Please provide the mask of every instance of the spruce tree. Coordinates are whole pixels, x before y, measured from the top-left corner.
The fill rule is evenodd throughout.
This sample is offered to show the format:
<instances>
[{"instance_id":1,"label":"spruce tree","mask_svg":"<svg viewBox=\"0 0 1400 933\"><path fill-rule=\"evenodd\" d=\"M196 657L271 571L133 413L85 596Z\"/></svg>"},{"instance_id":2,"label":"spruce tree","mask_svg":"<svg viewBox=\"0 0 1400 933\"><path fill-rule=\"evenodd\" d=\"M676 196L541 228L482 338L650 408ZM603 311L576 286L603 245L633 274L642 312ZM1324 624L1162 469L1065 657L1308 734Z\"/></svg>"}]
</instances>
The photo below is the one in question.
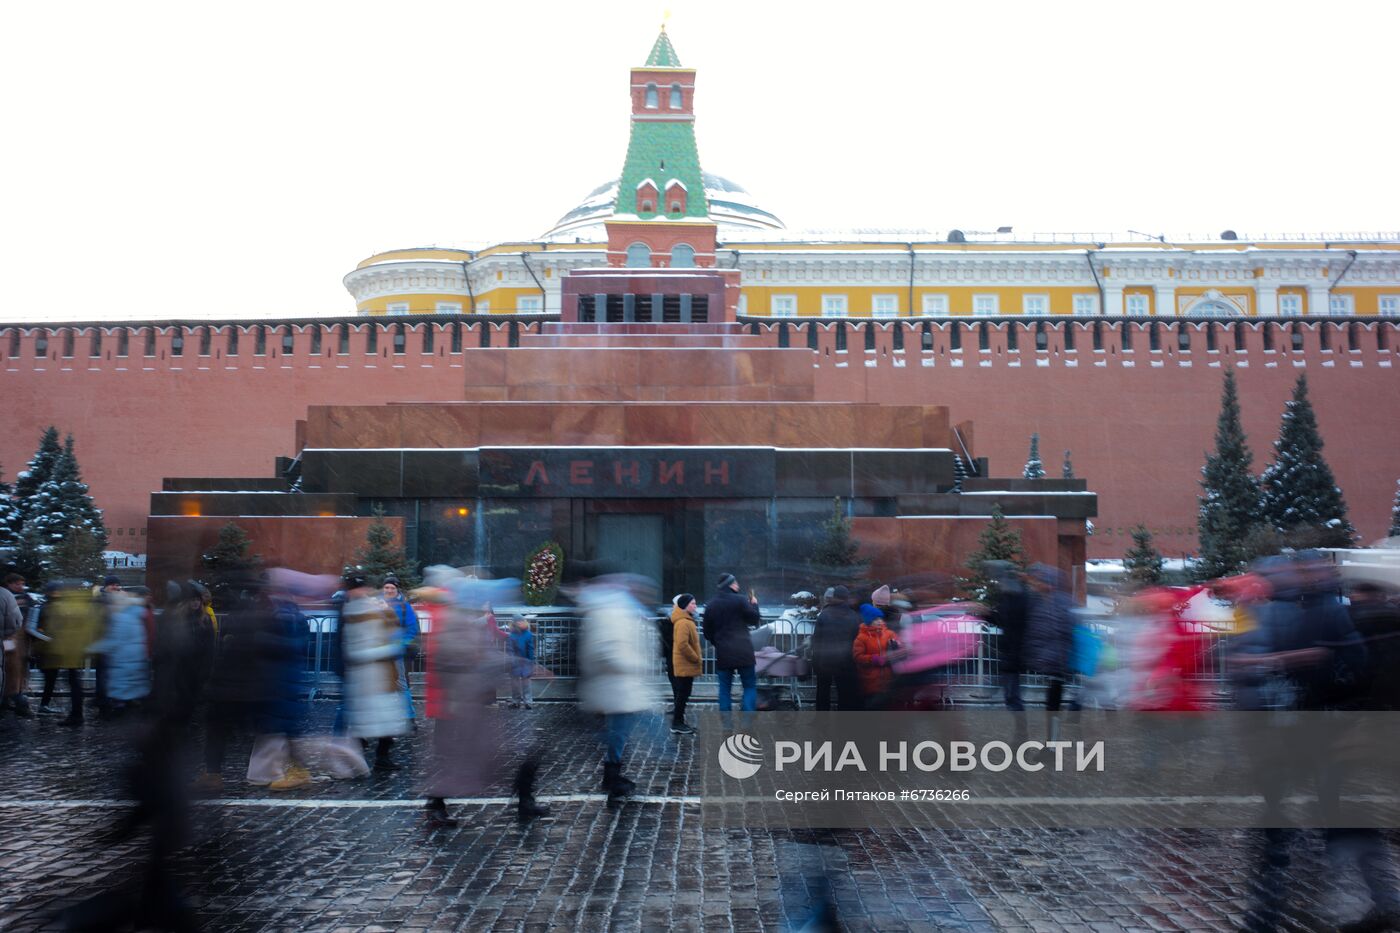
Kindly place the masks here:
<instances>
[{"instance_id":1,"label":"spruce tree","mask_svg":"<svg viewBox=\"0 0 1400 933\"><path fill-rule=\"evenodd\" d=\"M55 464L62 454L57 427L50 426L42 433L39 448L25 469L18 474L14 491L22 516L22 520L27 521L33 513L29 510L29 501L39 488L51 478Z\"/></svg>"},{"instance_id":2,"label":"spruce tree","mask_svg":"<svg viewBox=\"0 0 1400 933\"><path fill-rule=\"evenodd\" d=\"M1075 477L1071 456L1071 451L1067 448L1064 452L1064 458L1062 466L1062 479L1074 479Z\"/></svg>"},{"instance_id":3,"label":"spruce tree","mask_svg":"<svg viewBox=\"0 0 1400 933\"><path fill-rule=\"evenodd\" d=\"M201 555L201 561L205 570L214 602L221 607L232 603L235 592L243 586L262 568L261 556L251 553L251 540L244 529L232 521L220 527L217 541L209 551Z\"/></svg>"},{"instance_id":4,"label":"spruce tree","mask_svg":"<svg viewBox=\"0 0 1400 933\"><path fill-rule=\"evenodd\" d=\"M1028 459L1023 470L1023 478L1030 479L1043 479L1046 475L1039 453L1039 433L1032 433L1030 441L1030 447Z\"/></svg>"},{"instance_id":5,"label":"spruce tree","mask_svg":"<svg viewBox=\"0 0 1400 933\"><path fill-rule=\"evenodd\" d=\"M1124 566L1128 585L1133 591L1163 583L1163 558L1153 544L1152 535L1145 525L1140 524L1131 530L1133 546L1125 555Z\"/></svg>"},{"instance_id":6,"label":"spruce tree","mask_svg":"<svg viewBox=\"0 0 1400 933\"><path fill-rule=\"evenodd\" d=\"M1386 536L1393 538L1400 537L1400 480L1397 480L1397 490L1392 509L1390 526Z\"/></svg>"},{"instance_id":7,"label":"spruce tree","mask_svg":"<svg viewBox=\"0 0 1400 933\"><path fill-rule=\"evenodd\" d=\"M69 530L77 528L89 532L99 544L99 551L106 548L107 538L100 511L95 507L81 476L73 448L73 439L70 434L54 461L49 476L26 501L26 526L34 527L45 546L57 547Z\"/></svg>"},{"instance_id":8,"label":"spruce tree","mask_svg":"<svg viewBox=\"0 0 1400 933\"><path fill-rule=\"evenodd\" d=\"M106 566L102 556L103 544L100 538L86 527L74 527L69 529L52 551L50 562L52 574L61 578L84 581L89 584L95 584L103 578L106 572Z\"/></svg>"},{"instance_id":9,"label":"spruce tree","mask_svg":"<svg viewBox=\"0 0 1400 933\"><path fill-rule=\"evenodd\" d=\"M26 527L22 531L8 563L12 571L23 576L31 589L37 590L53 575L50 549L45 547L34 528Z\"/></svg>"},{"instance_id":10,"label":"spruce tree","mask_svg":"<svg viewBox=\"0 0 1400 933\"><path fill-rule=\"evenodd\" d=\"M851 535L851 522L846 517L839 497L834 497L833 501L832 516L822 524L822 534L811 551L809 560L814 569L839 574L863 570L865 565L858 557L859 545Z\"/></svg>"},{"instance_id":11,"label":"spruce tree","mask_svg":"<svg viewBox=\"0 0 1400 933\"><path fill-rule=\"evenodd\" d=\"M1221 405L1217 423L1214 452L1206 454L1201 483L1202 493L1199 499L1199 526L1200 556L1195 565L1196 574L1205 579L1213 579L1237 572L1253 555L1247 542L1259 519L1259 486L1252 472L1252 457L1241 422L1238 394L1233 370L1225 369Z\"/></svg>"},{"instance_id":12,"label":"spruce tree","mask_svg":"<svg viewBox=\"0 0 1400 933\"><path fill-rule=\"evenodd\" d=\"M1354 545L1355 531L1348 518L1344 498L1322 453L1323 443L1308 395L1306 374L1300 376L1282 417L1279 437L1275 444L1275 458L1262 476L1261 509L1264 519L1290 543L1297 546L1350 547Z\"/></svg>"},{"instance_id":13,"label":"spruce tree","mask_svg":"<svg viewBox=\"0 0 1400 933\"><path fill-rule=\"evenodd\" d=\"M989 523L980 534L978 548L968 559L967 567L968 575L961 580L963 590L974 600L985 602L995 597L995 583L986 566L987 562L994 561L1008 562L1024 570L1027 562L1020 533L1007 521L999 505L993 505Z\"/></svg>"},{"instance_id":14,"label":"spruce tree","mask_svg":"<svg viewBox=\"0 0 1400 933\"><path fill-rule=\"evenodd\" d=\"M401 590L407 590L416 585L418 581L415 565L409 561L402 547L395 544L394 532L384 520L385 512L382 506L376 505L373 510L374 522L369 526L366 536L367 546L357 551L356 558L357 566L366 576L373 587L379 588L388 576L397 577Z\"/></svg>"},{"instance_id":15,"label":"spruce tree","mask_svg":"<svg viewBox=\"0 0 1400 933\"><path fill-rule=\"evenodd\" d=\"M10 484L3 481L3 469L0 469L0 549L9 550L17 546L23 528L23 515L18 503L13 496L13 490Z\"/></svg>"}]
</instances>

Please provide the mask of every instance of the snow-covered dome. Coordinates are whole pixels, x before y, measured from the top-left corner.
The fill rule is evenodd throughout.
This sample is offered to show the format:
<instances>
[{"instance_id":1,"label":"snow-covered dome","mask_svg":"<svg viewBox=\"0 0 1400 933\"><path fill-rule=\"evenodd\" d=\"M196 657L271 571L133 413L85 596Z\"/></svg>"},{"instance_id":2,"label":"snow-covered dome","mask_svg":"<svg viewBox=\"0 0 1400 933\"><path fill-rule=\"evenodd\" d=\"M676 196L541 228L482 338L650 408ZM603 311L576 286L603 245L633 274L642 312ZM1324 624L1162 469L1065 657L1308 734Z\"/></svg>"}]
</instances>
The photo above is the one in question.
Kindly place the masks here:
<instances>
[{"instance_id":1,"label":"snow-covered dome","mask_svg":"<svg viewBox=\"0 0 1400 933\"><path fill-rule=\"evenodd\" d=\"M775 215L759 206L755 200L743 187L728 179L708 172L702 172L710 218L721 226L721 239L724 227L735 227L747 230L766 230L785 229L782 221ZM597 187L577 206L565 214L543 237L551 238L605 239L602 222L612 216L618 193L618 180L614 179Z\"/></svg>"}]
</instances>

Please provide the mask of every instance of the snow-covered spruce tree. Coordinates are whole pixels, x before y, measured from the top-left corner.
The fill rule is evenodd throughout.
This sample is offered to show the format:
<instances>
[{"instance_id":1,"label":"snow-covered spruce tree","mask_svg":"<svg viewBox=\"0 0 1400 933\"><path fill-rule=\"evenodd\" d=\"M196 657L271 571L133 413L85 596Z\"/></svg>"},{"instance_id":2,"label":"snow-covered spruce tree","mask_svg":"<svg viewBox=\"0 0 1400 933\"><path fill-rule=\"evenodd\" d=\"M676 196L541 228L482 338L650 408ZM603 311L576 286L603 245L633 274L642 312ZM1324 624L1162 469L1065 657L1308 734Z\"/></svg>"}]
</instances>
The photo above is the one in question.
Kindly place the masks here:
<instances>
[{"instance_id":1,"label":"snow-covered spruce tree","mask_svg":"<svg viewBox=\"0 0 1400 933\"><path fill-rule=\"evenodd\" d=\"M43 432L38 449L24 470L18 473L14 491L21 513L22 521L27 521L31 514L28 510L28 501L52 475L54 467L62 452L57 427L50 426Z\"/></svg>"},{"instance_id":2,"label":"snow-covered spruce tree","mask_svg":"<svg viewBox=\"0 0 1400 933\"><path fill-rule=\"evenodd\" d=\"M1028 459L1023 470L1023 478L1030 479L1040 479L1046 476L1039 452L1039 433L1032 433L1030 441L1030 447Z\"/></svg>"},{"instance_id":3,"label":"snow-covered spruce tree","mask_svg":"<svg viewBox=\"0 0 1400 933\"><path fill-rule=\"evenodd\" d=\"M1004 561L1024 569L1027 562L1020 533L1006 519L999 505L993 505L990 521L979 537L978 548L969 558L967 564L967 575L960 581L963 591L971 598L980 602L986 602L995 596L995 583L986 570L986 563L990 561Z\"/></svg>"},{"instance_id":4,"label":"snow-covered spruce tree","mask_svg":"<svg viewBox=\"0 0 1400 933\"><path fill-rule=\"evenodd\" d=\"M1152 535L1145 525L1139 524L1131 530L1133 545L1125 555L1124 566L1128 586L1135 591L1148 587L1160 585L1163 581L1163 558L1153 544Z\"/></svg>"},{"instance_id":5,"label":"snow-covered spruce tree","mask_svg":"<svg viewBox=\"0 0 1400 933\"><path fill-rule=\"evenodd\" d=\"M18 504L13 495L13 490L10 484L3 481L3 469L0 469L0 549L7 550L13 549L18 545L23 525L23 516Z\"/></svg>"},{"instance_id":6,"label":"snow-covered spruce tree","mask_svg":"<svg viewBox=\"0 0 1400 933\"><path fill-rule=\"evenodd\" d=\"M1062 479L1074 479L1075 477L1071 456L1071 451L1067 448L1064 452L1064 458L1062 466Z\"/></svg>"},{"instance_id":7,"label":"snow-covered spruce tree","mask_svg":"<svg viewBox=\"0 0 1400 933\"><path fill-rule=\"evenodd\" d=\"M91 534L100 546L99 552L107 547L107 536L101 513L95 506L86 486L81 480L81 473L74 453L73 438L69 435L55 460L48 477L26 501L24 507L26 528L34 528L44 547L56 548L71 529L82 529Z\"/></svg>"},{"instance_id":8,"label":"snow-covered spruce tree","mask_svg":"<svg viewBox=\"0 0 1400 933\"><path fill-rule=\"evenodd\" d=\"M244 529L232 521L220 527L217 541L211 549L201 555L201 561L207 575L207 581L217 607L223 607L232 603L237 590L246 584L262 568L261 556L251 553L251 540Z\"/></svg>"},{"instance_id":9,"label":"snow-covered spruce tree","mask_svg":"<svg viewBox=\"0 0 1400 933\"><path fill-rule=\"evenodd\" d=\"M369 526L366 536L366 547L356 552L356 564L366 576L370 584L377 588L390 576L397 577L401 591L417 586L418 578L415 564L409 561L402 547L395 544L394 532L384 520L385 512L382 506L376 505L373 509L374 522Z\"/></svg>"},{"instance_id":10,"label":"snow-covered spruce tree","mask_svg":"<svg viewBox=\"0 0 1400 933\"><path fill-rule=\"evenodd\" d=\"M1261 509L1264 519L1291 545L1305 547L1352 547L1355 542L1355 531L1347 516L1347 508L1341 491L1322 453L1323 443L1309 398L1306 375L1300 375L1282 417L1279 437L1275 444L1275 458L1261 478Z\"/></svg>"},{"instance_id":11,"label":"snow-covered spruce tree","mask_svg":"<svg viewBox=\"0 0 1400 933\"><path fill-rule=\"evenodd\" d=\"M1392 507L1391 520L1387 536L1390 537L1400 537L1400 480L1397 480L1397 491Z\"/></svg>"},{"instance_id":12,"label":"snow-covered spruce tree","mask_svg":"<svg viewBox=\"0 0 1400 933\"><path fill-rule=\"evenodd\" d=\"M101 539L89 529L80 526L70 528L51 552L51 571L54 576L65 579L80 580L89 585L100 583L107 570L102 556L103 546Z\"/></svg>"},{"instance_id":13,"label":"snow-covered spruce tree","mask_svg":"<svg viewBox=\"0 0 1400 933\"><path fill-rule=\"evenodd\" d=\"M1214 452L1206 454L1201 483L1202 493L1199 499L1199 526L1200 556L1194 567L1196 575L1203 579L1213 579L1237 572L1253 555L1248 541L1252 531L1259 523L1259 485L1252 471L1252 457L1241 422L1238 394L1233 370L1225 369L1221 406L1216 428Z\"/></svg>"}]
</instances>

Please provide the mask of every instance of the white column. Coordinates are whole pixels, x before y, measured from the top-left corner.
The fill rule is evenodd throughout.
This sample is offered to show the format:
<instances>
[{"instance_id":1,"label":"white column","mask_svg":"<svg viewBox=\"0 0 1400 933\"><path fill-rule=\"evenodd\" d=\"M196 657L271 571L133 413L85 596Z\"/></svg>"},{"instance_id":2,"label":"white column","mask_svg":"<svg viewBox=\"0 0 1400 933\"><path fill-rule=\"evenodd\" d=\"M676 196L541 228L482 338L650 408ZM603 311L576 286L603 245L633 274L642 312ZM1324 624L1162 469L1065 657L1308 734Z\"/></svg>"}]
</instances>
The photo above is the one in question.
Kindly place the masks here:
<instances>
[{"instance_id":1,"label":"white column","mask_svg":"<svg viewBox=\"0 0 1400 933\"><path fill-rule=\"evenodd\" d=\"M1306 312L1309 316L1326 315L1330 313L1329 289L1324 285L1309 285L1308 290L1308 305Z\"/></svg>"},{"instance_id":2,"label":"white column","mask_svg":"<svg viewBox=\"0 0 1400 933\"><path fill-rule=\"evenodd\" d=\"M1174 285L1155 285L1154 290L1154 308L1156 316L1166 316L1171 317L1176 315L1177 311L1175 304Z\"/></svg>"},{"instance_id":3,"label":"white column","mask_svg":"<svg viewBox=\"0 0 1400 933\"><path fill-rule=\"evenodd\" d=\"M1256 314L1260 316L1275 316L1279 313L1278 300L1278 289L1276 285L1264 283L1261 281L1256 283Z\"/></svg>"},{"instance_id":4,"label":"white column","mask_svg":"<svg viewBox=\"0 0 1400 933\"><path fill-rule=\"evenodd\" d=\"M1121 316L1124 310L1123 295L1123 286L1104 285L1103 297L1104 305L1102 313L1109 316Z\"/></svg>"}]
</instances>

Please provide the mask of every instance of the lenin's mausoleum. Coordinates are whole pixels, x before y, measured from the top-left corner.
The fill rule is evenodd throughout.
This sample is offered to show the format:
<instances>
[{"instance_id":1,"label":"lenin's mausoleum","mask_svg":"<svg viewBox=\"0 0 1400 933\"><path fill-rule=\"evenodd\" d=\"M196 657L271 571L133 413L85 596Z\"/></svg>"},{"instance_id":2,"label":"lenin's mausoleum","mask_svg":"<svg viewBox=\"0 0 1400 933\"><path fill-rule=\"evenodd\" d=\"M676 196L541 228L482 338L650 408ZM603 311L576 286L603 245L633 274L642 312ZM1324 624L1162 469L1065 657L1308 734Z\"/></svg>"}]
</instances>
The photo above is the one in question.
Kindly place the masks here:
<instances>
[{"instance_id":1,"label":"lenin's mausoleum","mask_svg":"<svg viewBox=\"0 0 1400 933\"><path fill-rule=\"evenodd\" d=\"M655 576L666 592L706 592L720 570L793 588L835 497L848 509L874 576L961 569L996 504L1021 531L1031 557L1076 573L1087 556L1121 557L1132 525L1145 522L1168 557L1194 553L1199 469L1213 438L1223 367L1235 368L1256 468L1266 465L1284 403L1299 372L1307 373L1330 460L1364 541L1383 536L1399 464L1400 236L1147 238L983 233L811 235L791 232L738 185L702 169L694 131L696 71L683 67L664 32L630 79L631 137L620 172L537 240L472 250L408 249L371 256L344 278L357 306L353 317L291 320L6 326L0 333L8 424L0 436L0 459L13 474L49 423L75 434L85 479L107 519L113 549L149 554L150 582L192 573L220 527L236 515L265 559L312 571L337 571L360 544L376 505L393 517L414 558L519 575L526 554L551 538L573 559ZM1038 432L1049 480L1019 479L1031 433ZM1064 450L1071 449L1075 479L1059 479Z\"/></svg>"}]
</instances>

